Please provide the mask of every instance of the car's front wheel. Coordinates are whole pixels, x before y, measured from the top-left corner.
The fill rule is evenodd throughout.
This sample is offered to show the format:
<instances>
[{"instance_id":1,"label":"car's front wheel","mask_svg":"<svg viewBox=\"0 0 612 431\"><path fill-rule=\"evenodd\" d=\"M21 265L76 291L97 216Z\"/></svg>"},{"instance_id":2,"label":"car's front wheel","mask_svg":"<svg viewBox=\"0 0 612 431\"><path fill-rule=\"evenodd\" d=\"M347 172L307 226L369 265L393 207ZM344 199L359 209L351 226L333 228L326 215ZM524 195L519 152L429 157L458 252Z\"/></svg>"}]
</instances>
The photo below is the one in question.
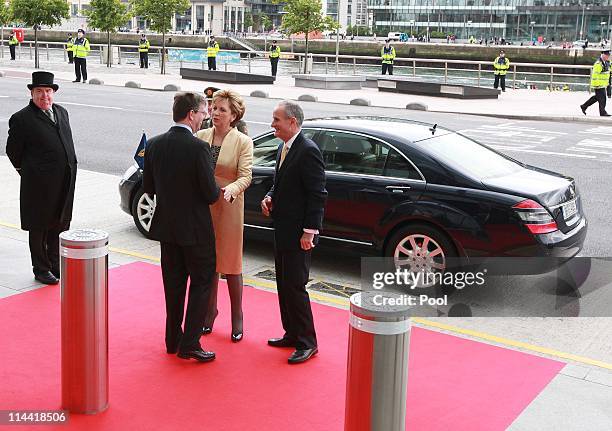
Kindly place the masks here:
<instances>
[{"instance_id":1,"label":"car's front wheel","mask_svg":"<svg viewBox=\"0 0 612 431\"><path fill-rule=\"evenodd\" d=\"M147 238L151 238L149 231L154 213L155 212L156 200L155 196L152 197L145 193L141 186L137 191L132 201L132 206L131 210L134 222L139 231Z\"/></svg>"}]
</instances>

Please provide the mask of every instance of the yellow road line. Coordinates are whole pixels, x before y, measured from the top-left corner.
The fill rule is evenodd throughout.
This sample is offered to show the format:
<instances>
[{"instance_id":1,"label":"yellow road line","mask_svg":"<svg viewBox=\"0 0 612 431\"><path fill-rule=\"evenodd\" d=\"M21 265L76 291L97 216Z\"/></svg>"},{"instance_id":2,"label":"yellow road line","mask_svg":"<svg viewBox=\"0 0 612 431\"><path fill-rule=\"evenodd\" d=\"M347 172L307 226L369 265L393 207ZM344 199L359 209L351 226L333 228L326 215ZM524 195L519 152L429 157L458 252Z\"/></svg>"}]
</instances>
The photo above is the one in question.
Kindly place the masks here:
<instances>
[{"instance_id":1,"label":"yellow road line","mask_svg":"<svg viewBox=\"0 0 612 431\"><path fill-rule=\"evenodd\" d=\"M18 225L13 224L4 222L0 222L0 226L2 226L14 229L20 229L20 226Z\"/></svg>"},{"instance_id":2,"label":"yellow road line","mask_svg":"<svg viewBox=\"0 0 612 431\"><path fill-rule=\"evenodd\" d=\"M413 317L411 320L422 325L450 331L456 333L465 335L501 344L507 346L523 349L543 354L561 359L569 360L612 370L612 364L552 349L492 335L473 330L460 328L442 323L429 320L423 318Z\"/></svg>"}]
</instances>

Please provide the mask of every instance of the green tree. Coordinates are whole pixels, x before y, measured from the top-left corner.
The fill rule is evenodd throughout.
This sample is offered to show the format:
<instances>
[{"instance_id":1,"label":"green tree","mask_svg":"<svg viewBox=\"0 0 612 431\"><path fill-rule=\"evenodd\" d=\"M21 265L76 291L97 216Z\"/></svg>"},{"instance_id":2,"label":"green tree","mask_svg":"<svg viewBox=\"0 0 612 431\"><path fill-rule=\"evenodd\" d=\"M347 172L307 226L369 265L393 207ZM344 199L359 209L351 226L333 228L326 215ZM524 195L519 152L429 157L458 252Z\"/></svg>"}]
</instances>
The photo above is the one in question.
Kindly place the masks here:
<instances>
[{"instance_id":1,"label":"green tree","mask_svg":"<svg viewBox=\"0 0 612 431\"><path fill-rule=\"evenodd\" d=\"M262 27L262 31L265 32L269 29L271 28L272 23L271 19L267 16L266 15L262 15L260 19L261 25Z\"/></svg>"},{"instance_id":2,"label":"green tree","mask_svg":"<svg viewBox=\"0 0 612 431\"><path fill-rule=\"evenodd\" d=\"M90 27L96 28L103 32L107 32L107 45L108 49L107 62L107 67L111 67L112 63L111 38L111 33L115 33L117 28L125 24L131 18L131 14L127 10L127 5L123 4L120 0L90 0L90 9L85 12Z\"/></svg>"},{"instance_id":3,"label":"green tree","mask_svg":"<svg viewBox=\"0 0 612 431\"><path fill-rule=\"evenodd\" d=\"M166 34L171 28L172 17L176 14L184 14L190 8L190 4L189 0L132 0L134 15L142 17L150 22L150 27L152 30L162 34L161 74L165 74L165 62L166 58L165 39Z\"/></svg>"},{"instance_id":4,"label":"green tree","mask_svg":"<svg viewBox=\"0 0 612 431\"><path fill-rule=\"evenodd\" d=\"M244 20L244 27L248 29L253 27L254 23L252 14L249 12L248 11L245 15Z\"/></svg>"},{"instance_id":5,"label":"green tree","mask_svg":"<svg viewBox=\"0 0 612 431\"><path fill-rule=\"evenodd\" d=\"M63 19L69 19L70 15L69 4L64 0L11 0L11 6L13 18L18 21L23 22L26 26L33 27L35 32L35 68L39 68L38 43L38 31L42 25L49 26L59 25Z\"/></svg>"},{"instance_id":6,"label":"green tree","mask_svg":"<svg viewBox=\"0 0 612 431\"><path fill-rule=\"evenodd\" d=\"M11 15L11 11L8 5L3 1L5 0L0 0L0 41L2 52L2 58L4 55L4 28L12 19Z\"/></svg>"},{"instance_id":7,"label":"green tree","mask_svg":"<svg viewBox=\"0 0 612 431\"><path fill-rule=\"evenodd\" d=\"M321 0L287 0L284 7L285 13L282 20L282 27L288 34L301 33L305 33L305 58L308 59L308 53L309 33L315 31L338 30L339 24L330 17L323 15ZM304 61L304 73L307 73L307 61Z\"/></svg>"}]
</instances>

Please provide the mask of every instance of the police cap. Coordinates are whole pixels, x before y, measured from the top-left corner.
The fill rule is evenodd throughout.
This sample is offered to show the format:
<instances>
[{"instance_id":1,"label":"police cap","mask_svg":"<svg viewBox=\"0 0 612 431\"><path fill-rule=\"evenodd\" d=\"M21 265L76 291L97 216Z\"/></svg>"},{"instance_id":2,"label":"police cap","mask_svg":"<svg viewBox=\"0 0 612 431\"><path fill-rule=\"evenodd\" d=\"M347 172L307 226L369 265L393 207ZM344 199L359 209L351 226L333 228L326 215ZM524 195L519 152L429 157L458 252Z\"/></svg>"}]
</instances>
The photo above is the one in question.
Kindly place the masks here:
<instances>
[{"instance_id":1,"label":"police cap","mask_svg":"<svg viewBox=\"0 0 612 431\"><path fill-rule=\"evenodd\" d=\"M220 89L215 87L209 86L204 90L204 94L206 98L210 100L212 99L215 92L220 90Z\"/></svg>"},{"instance_id":2,"label":"police cap","mask_svg":"<svg viewBox=\"0 0 612 431\"><path fill-rule=\"evenodd\" d=\"M610 50L608 49L606 50L602 50L601 53L602 54L610 55Z\"/></svg>"}]
</instances>

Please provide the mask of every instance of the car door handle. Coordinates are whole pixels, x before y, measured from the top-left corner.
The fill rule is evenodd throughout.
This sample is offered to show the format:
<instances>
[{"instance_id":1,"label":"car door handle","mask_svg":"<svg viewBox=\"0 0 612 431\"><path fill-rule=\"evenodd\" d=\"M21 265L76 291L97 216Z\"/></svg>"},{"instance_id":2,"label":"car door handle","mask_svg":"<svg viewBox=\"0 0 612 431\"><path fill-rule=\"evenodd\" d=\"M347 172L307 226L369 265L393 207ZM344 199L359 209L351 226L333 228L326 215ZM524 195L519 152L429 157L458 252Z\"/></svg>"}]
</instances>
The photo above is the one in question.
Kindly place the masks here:
<instances>
[{"instance_id":1,"label":"car door handle","mask_svg":"<svg viewBox=\"0 0 612 431\"><path fill-rule=\"evenodd\" d=\"M386 186L386 189L395 193L403 193L403 192L411 189L411 187L409 186L400 186L388 185L390 186Z\"/></svg>"},{"instance_id":2,"label":"car door handle","mask_svg":"<svg viewBox=\"0 0 612 431\"><path fill-rule=\"evenodd\" d=\"M267 177L256 177L251 180L252 184L257 185L263 183L266 178Z\"/></svg>"}]
</instances>

